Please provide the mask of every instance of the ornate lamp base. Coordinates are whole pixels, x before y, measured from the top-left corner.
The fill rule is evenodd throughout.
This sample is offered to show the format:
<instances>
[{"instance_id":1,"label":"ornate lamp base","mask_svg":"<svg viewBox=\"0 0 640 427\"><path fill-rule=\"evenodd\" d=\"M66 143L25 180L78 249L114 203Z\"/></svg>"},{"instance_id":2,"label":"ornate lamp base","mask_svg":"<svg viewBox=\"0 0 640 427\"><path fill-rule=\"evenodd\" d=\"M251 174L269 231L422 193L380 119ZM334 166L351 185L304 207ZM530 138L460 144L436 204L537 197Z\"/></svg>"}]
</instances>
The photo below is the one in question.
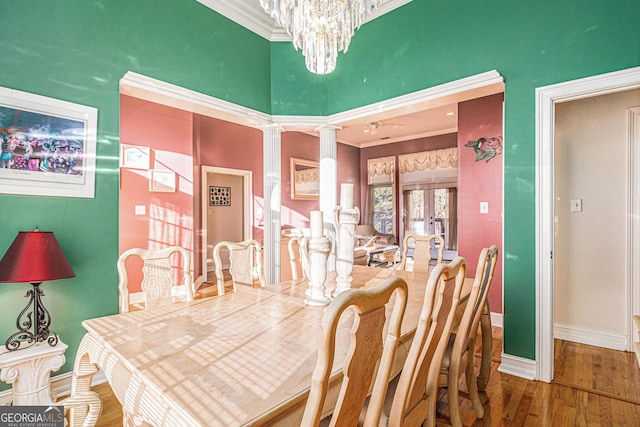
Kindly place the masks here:
<instances>
[{"instance_id":1,"label":"ornate lamp base","mask_svg":"<svg viewBox=\"0 0 640 427\"><path fill-rule=\"evenodd\" d=\"M40 283L32 283L33 289L28 290L25 297L30 297L29 302L19 315L16 321L17 331L7 339L5 346L8 351L13 351L32 346L46 341L51 346L55 346L58 342L58 338L55 332L49 328L51 321L51 317L49 313L42 303L41 297L45 294L39 287ZM33 333L29 330L33 328ZM32 308L32 312L28 311Z\"/></svg>"}]
</instances>

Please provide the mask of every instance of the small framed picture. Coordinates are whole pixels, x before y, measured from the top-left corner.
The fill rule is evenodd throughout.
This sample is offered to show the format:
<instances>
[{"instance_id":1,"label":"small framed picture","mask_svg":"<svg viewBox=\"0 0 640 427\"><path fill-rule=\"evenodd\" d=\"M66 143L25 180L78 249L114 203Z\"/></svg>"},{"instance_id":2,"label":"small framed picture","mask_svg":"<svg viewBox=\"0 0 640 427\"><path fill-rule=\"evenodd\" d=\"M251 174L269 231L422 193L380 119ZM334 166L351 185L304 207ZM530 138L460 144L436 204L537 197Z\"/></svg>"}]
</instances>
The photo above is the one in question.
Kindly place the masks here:
<instances>
[{"instance_id":1,"label":"small framed picture","mask_svg":"<svg viewBox=\"0 0 640 427\"><path fill-rule=\"evenodd\" d=\"M150 149L147 147L135 146L133 145L121 144L120 167L127 168L148 170L150 166Z\"/></svg>"},{"instance_id":2,"label":"small framed picture","mask_svg":"<svg viewBox=\"0 0 640 427\"><path fill-rule=\"evenodd\" d=\"M231 187L210 186L210 193L209 206L231 206Z\"/></svg>"},{"instance_id":3,"label":"small framed picture","mask_svg":"<svg viewBox=\"0 0 640 427\"><path fill-rule=\"evenodd\" d=\"M175 172L171 171L152 170L150 171L149 192L176 192L176 177Z\"/></svg>"}]
</instances>

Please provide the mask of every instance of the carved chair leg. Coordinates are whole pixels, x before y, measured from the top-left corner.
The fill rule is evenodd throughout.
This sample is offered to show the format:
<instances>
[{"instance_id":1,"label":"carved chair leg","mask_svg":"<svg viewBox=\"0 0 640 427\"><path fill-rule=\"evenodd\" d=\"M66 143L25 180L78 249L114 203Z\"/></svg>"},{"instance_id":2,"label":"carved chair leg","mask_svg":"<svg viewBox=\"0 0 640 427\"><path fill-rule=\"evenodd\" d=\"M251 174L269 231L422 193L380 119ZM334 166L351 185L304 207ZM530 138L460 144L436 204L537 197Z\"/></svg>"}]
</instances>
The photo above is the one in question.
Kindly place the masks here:
<instances>
[{"instance_id":1,"label":"carved chair leg","mask_svg":"<svg viewBox=\"0 0 640 427\"><path fill-rule=\"evenodd\" d=\"M474 410L478 418L481 419L484 417L484 407L480 399L476 381L475 372L472 354L472 349L475 347L469 347L468 354L466 362L465 377L470 400L471 400Z\"/></svg>"}]
</instances>

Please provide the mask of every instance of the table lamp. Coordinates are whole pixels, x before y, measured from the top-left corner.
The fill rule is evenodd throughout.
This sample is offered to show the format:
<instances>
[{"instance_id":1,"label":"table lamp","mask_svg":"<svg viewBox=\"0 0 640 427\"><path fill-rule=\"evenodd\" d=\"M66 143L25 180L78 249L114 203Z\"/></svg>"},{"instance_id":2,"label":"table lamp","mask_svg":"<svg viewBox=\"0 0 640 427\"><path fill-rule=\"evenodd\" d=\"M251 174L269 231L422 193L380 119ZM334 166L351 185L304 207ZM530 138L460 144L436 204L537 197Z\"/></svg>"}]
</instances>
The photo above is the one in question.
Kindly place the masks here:
<instances>
[{"instance_id":1,"label":"table lamp","mask_svg":"<svg viewBox=\"0 0 640 427\"><path fill-rule=\"evenodd\" d=\"M8 351L13 351L46 341L53 347L58 343L58 338L55 332L49 328L51 321L51 316L43 304L41 298L44 294L39 285L44 281L76 277L52 232L42 232L37 229L31 232L21 231L17 236L3 257L0 261L0 283L21 283L30 282L33 288L28 291L25 296L30 298L29 303L20 313L16 321L18 331L7 339L5 346Z\"/></svg>"}]
</instances>

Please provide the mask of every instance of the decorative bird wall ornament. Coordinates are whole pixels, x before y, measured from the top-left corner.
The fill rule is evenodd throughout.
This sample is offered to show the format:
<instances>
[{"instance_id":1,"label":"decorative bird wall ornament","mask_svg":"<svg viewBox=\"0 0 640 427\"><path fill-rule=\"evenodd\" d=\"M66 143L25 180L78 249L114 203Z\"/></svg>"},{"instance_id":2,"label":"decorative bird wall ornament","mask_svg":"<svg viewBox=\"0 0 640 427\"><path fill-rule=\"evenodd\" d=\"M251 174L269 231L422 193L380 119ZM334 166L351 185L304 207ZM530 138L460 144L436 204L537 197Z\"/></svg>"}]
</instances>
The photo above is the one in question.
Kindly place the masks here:
<instances>
[{"instance_id":1,"label":"decorative bird wall ornament","mask_svg":"<svg viewBox=\"0 0 640 427\"><path fill-rule=\"evenodd\" d=\"M476 154L476 162L485 159L486 163L487 162L496 156L502 153L502 136L487 138L482 137L475 141L469 141L465 146L469 147L473 147Z\"/></svg>"}]
</instances>

